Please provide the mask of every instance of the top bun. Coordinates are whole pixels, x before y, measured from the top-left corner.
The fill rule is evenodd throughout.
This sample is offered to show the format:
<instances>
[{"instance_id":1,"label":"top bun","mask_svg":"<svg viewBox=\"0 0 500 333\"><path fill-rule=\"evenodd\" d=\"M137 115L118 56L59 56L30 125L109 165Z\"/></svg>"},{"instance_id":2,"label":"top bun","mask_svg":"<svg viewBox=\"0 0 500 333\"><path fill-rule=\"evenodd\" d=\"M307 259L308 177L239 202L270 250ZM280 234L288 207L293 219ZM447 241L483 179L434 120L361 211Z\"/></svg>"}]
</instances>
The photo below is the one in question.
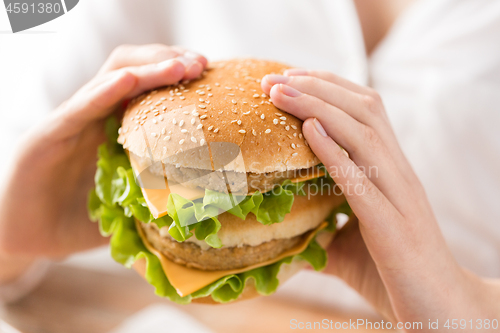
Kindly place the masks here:
<instances>
[{"instance_id":1,"label":"top bun","mask_svg":"<svg viewBox=\"0 0 500 333\"><path fill-rule=\"evenodd\" d=\"M276 62L251 59L236 59L211 63L199 78L145 93L130 102L124 116L118 141L139 160L150 159L182 167L201 169L259 173L303 169L317 165L319 161L308 146L302 134L302 121L291 115L276 108L262 91L260 86L261 78L267 74L280 74L290 67ZM215 162L214 154L218 155ZM222 142L230 144L218 144Z\"/></svg>"}]
</instances>

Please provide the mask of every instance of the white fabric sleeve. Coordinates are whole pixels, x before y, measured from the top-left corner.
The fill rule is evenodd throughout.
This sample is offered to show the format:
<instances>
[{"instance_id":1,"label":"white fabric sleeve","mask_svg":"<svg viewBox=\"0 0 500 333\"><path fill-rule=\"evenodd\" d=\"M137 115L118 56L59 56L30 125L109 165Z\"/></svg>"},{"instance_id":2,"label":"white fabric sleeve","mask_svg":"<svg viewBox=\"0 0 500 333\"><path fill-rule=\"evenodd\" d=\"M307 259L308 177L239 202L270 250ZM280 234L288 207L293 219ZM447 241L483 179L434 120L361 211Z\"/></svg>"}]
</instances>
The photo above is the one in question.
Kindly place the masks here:
<instances>
[{"instance_id":1,"label":"white fabric sleeve","mask_svg":"<svg viewBox=\"0 0 500 333\"><path fill-rule=\"evenodd\" d=\"M51 262L46 259L40 259L31 265L25 273L15 280L7 284L0 285L0 305L10 303L20 299L31 292L40 282L44 277L49 267Z\"/></svg>"}]
</instances>

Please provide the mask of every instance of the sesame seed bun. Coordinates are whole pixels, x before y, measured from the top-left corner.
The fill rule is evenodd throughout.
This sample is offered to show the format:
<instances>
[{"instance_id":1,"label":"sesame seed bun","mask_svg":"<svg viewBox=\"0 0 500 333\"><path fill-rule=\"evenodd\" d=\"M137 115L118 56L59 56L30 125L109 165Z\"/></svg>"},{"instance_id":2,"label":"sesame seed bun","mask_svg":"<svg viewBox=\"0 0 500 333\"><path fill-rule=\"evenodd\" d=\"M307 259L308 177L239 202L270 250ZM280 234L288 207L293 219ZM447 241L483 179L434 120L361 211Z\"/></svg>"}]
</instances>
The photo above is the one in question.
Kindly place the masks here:
<instances>
[{"instance_id":1,"label":"sesame seed bun","mask_svg":"<svg viewBox=\"0 0 500 333\"><path fill-rule=\"evenodd\" d=\"M276 108L265 94L261 91L260 81L265 74L281 74L288 66L275 62L250 59L236 59L211 63L207 69L199 79L145 93L130 102L125 113L118 141L126 149L140 158L152 155L154 160L182 167L213 170L214 165L216 170L259 173L303 169L317 165L319 161L307 145L302 134L302 121L291 115ZM217 149L216 144L221 142L227 143ZM218 165L215 159L227 162Z\"/></svg>"}]
</instances>

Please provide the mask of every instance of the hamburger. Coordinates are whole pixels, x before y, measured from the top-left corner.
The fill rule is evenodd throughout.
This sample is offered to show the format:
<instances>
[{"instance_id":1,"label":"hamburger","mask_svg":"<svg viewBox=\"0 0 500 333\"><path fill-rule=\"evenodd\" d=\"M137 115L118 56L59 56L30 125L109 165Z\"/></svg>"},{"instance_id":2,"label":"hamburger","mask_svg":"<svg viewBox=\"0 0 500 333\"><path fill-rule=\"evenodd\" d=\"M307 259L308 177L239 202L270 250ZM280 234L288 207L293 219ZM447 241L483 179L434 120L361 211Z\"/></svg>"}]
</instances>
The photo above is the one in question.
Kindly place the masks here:
<instances>
[{"instance_id":1,"label":"hamburger","mask_svg":"<svg viewBox=\"0 0 500 333\"><path fill-rule=\"evenodd\" d=\"M113 258L127 267L134 267L155 289L156 294L179 303L199 302L210 303L225 303L273 293L281 283L308 264L318 271L325 267L327 258L325 250L335 231L336 213L348 211L346 201L309 147L301 131L302 121L278 109L260 88L260 79L267 74L283 73L288 67L280 63L251 59L237 59L211 63L199 78L145 93L129 102L120 125L112 119L107 124L108 142L99 147L95 187L89 197L89 210L91 218L98 221L102 236L111 236L110 247Z\"/></svg>"}]
</instances>

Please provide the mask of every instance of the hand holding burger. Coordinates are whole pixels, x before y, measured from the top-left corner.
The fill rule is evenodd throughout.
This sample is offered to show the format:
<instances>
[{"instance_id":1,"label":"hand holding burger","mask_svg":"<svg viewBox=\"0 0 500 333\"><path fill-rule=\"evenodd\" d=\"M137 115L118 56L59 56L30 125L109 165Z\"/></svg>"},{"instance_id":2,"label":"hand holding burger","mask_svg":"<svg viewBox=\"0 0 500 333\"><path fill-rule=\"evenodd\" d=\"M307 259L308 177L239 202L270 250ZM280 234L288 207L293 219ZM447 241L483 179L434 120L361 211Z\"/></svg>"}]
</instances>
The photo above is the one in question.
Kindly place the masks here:
<instances>
[{"instance_id":1,"label":"hand holding burger","mask_svg":"<svg viewBox=\"0 0 500 333\"><path fill-rule=\"evenodd\" d=\"M380 98L376 92L369 88L360 86L327 72L292 69L281 75L269 75L263 78L262 87L277 107L304 120L303 132L312 150L324 164L333 179L341 188L359 222L355 220L341 229L329 249L330 263L326 271L343 279L376 307L380 312L393 321L406 322L422 321L424 331L429 320L439 319L442 328L448 319L456 318L483 322L497 319L500 313L500 284L496 281L483 279L460 267L451 254L444 240L422 186L402 152L393 133ZM494 326L482 327L477 326L478 331L493 330Z\"/></svg>"},{"instance_id":2,"label":"hand holding burger","mask_svg":"<svg viewBox=\"0 0 500 333\"><path fill-rule=\"evenodd\" d=\"M24 137L19 146L18 152L0 189L0 283L11 280L21 273L37 257L60 257L107 243L107 239L100 236L96 226L89 221L86 205L88 192L93 185L97 147L105 140L104 125L105 119L118 110L122 102L155 87L172 84L184 79L190 79L199 76L207 62L204 57L179 48L160 45L133 46L126 45L118 48L113 52L96 76L73 96L54 111L40 124Z\"/></svg>"}]
</instances>

